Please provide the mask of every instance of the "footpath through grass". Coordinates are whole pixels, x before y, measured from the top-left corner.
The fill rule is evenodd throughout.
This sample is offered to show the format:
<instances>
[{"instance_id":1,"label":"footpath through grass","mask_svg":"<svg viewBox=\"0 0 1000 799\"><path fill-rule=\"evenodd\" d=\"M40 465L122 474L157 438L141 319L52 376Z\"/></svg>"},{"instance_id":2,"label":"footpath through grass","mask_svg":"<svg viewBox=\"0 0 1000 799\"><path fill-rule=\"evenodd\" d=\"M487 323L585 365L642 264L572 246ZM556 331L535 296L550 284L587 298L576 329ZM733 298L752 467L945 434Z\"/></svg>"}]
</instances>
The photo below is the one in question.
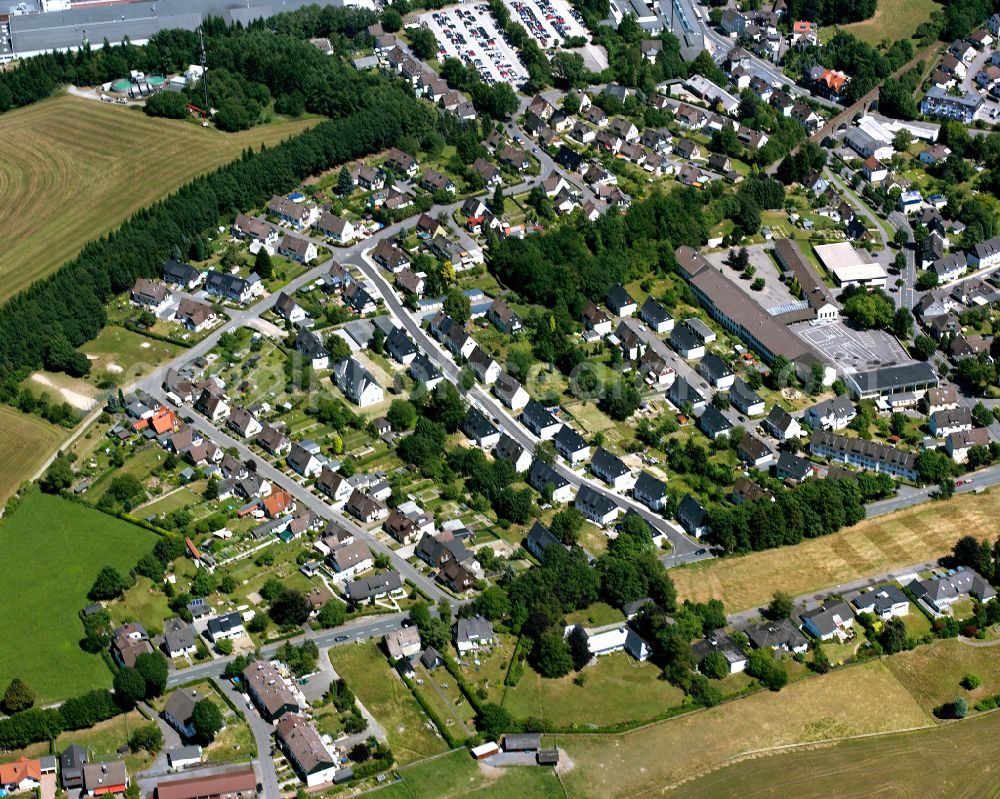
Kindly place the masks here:
<instances>
[{"instance_id":1,"label":"footpath through grass","mask_svg":"<svg viewBox=\"0 0 1000 799\"><path fill-rule=\"evenodd\" d=\"M40 705L62 700L94 688L110 687L112 676L101 657L83 652L78 645L84 631L77 615L88 602L86 595L103 565L113 565L125 573L154 545L155 535L141 528L67 500L38 493L29 494L11 517L0 524L0 584L4 587L0 609L0 685L5 685L16 675L26 680L37 692Z\"/></svg>"},{"instance_id":2,"label":"footpath through grass","mask_svg":"<svg viewBox=\"0 0 1000 799\"><path fill-rule=\"evenodd\" d=\"M400 678L393 672L374 641L334 647L329 650L330 662L337 673L347 684L366 708L385 729L389 744L398 762L403 764L446 751L447 747Z\"/></svg>"},{"instance_id":3,"label":"footpath through grass","mask_svg":"<svg viewBox=\"0 0 1000 799\"><path fill-rule=\"evenodd\" d=\"M146 117L141 111L71 96L61 96L3 114L0 120L0 184L4 189L4 201L0 206L0 229L11 233L0 255L0 302L52 272L76 254L85 243L113 230L132 213L164 197L197 176L240 157L246 146L272 145L317 123L316 118L271 124L233 135L187 122Z\"/></svg>"},{"instance_id":4,"label":"footpath through grass","mask_svg":"<svg viewBox=\"0 0 1000 799\"><path fill-rule=\"evenodd\" d=\"M35 472L69 435L69 431L50 424L38 417L22 413L8 406L0 405L0 503L5 502L16 490L20 483L31 478Z\"/></svg>"},{"instance_id":5,"label":"footpath through grass","mask_svg":"<svg viewBox=\"0 0 1000 799\"><path fill-rule=\"evenodd\" d=\"M762 551L739 557L710 560L670 572L680 598L701 601L719 597L729 613L765 605L776 589L796 596L937 558L951 551L955 542L970 531L993 530L1000 510L1000 492L992 491L981 494L965 494L948 501L924 503L889 515L868 520L830 535L805 541L795 546Z\"/></svg>"}]
</instances>

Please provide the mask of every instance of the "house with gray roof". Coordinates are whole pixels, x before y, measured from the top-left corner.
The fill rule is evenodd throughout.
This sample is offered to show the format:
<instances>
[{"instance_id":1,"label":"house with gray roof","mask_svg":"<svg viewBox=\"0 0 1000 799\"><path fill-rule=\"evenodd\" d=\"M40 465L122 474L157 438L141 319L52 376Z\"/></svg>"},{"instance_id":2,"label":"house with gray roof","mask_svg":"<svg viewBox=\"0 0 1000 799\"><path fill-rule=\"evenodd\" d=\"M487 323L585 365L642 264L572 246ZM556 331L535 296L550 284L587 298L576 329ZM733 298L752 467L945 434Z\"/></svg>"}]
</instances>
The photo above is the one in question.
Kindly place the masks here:
<instances>
[{"instance_id":1,"label":"house with gray roof","mask_svg":"<svg viewBox=\"0 0 1000 799\"><path fill-rule=\"evenodd\" d=\"M550 465L541 460L536 458L530 468L528 475L528 483L544 496L547 489L551 489L552 500L556 502L568 502L572 494L572 488L568 480L561 475Z\"/></svg>"},{"instance_id":2,"label":"house with gray roof","mask_svg":"<svg viewBox=\"0 0 1000 799\"><path fill-rule=\"evenodd\" d=\"M757 416L765 412L765 401L740 377L736 377L728 392L728 397L733 407L750 417Z\"/></svg>"},{"instance_id":3,"label":"house with gray roof","mask_svg":"<svg viewBox=\"0 0 1000 799\"><path fill-rule=\"evenodd\" d=\"M698 420L698 426L701 431L712 440L716 440L722 436L727 435L733 428L732 422L720 411L713 405L708 405Z\"/></svg>"},{"instance_id":4,"label":"house with gray roof","mask_svg":"<svg viewBox=\"0 0 1000 799\"><path fill-rule=\"evenodd\" d=\"M532 433L544 440L553 438L562 425L547 409L534 399L529 399L521 414L521 421Z\"/></svg>"},{"instance_id":5,"label":"house with gray roof","mask_svg":"<svg viewBox=\"0 0 1000 799\"><path fill-rule=\"evenodd\" d=\"M860 594L851 601L856 613L869 613L875 615L884 620L908 615L910 608L909 600L899 586L891 583L886 583Z\"/></svg>"},{"instance_id":6,"label":"house with gray roof","mask_svg":"<svg viewBox=\"0 0 1000 799\"><path fill-rule=\"evenodd\" d=\"M954 603L971 595L984 603L997 597L997 591L975 570L963 567L959 567L941 574L936 573L923 580L914 580L907 586L921 604L935 614L942 614Z\"/></svg>"},{"instance_id":7,"label":"house with gray roof","mask_svg":"<svg viewBox=\"0 0 1000 799\"><path fill-rule=\"evenodd\" d=\"M633 498L642 503L655 512L659 512L665 507L667 500L666 484L643 469L639 475L632 490Z\"/></svg>"},{"instance_id":8,"label":"house with gray roof","mask_svg":"<svg viewBox=\"0 0 1000 799\"><path fill-rule=\"evenodd\" d=\"M708 532L708 512L705 506L693 497L690 493L686 493L679 503L676 513L676 519L688 533L700 538Z\"/></svg>"},{"instance_id":9,"label":"house with gray roof","mask_svg":"<svg viewBox=\"0 0 1000 799\"><path fill-rule=\"evenodd\" d=\"M585 484L580 487L575 500L575 506L587 519L600 526L606 526L617 518L619 511L617 504L609 497Z\"/></svg>"},{"instance_id":10,"label":"house with gray roof","mask_svg":"<svg viewBox=\"0 0 1000 799\"><path fill-rule=\"evenodd\" d=\"M801 614L804 630L818 639L825 641L835 638L844 641L850 636L853 630L853 613L848 603L841 600L828 602L819 608Z\"/></svg>"},{"instance_id":11,"label":"house with gray roof","mask_svg":"<svg viewBox=\"0 0 1000 799\"><path fill-rule=\"evenodd\" d=\"M591 472L617 491L623 490L631 480L631 474L627 467L621 459L606 450L602 447L598 447L593 456L590 466Z\"/></svg>"},{"instance_id":12,"label":"house with gray roof","mask_svg":"<svg viewBox=\"0 0 1000 799\"><path fill-rule=\"evenodd\" d=\"M573 466L587 458L590 452L590 448L580 433L567 424L560 428L554 439L556 451Z\"/></svg>"},{"instance_id":13,"label":"house with gray roof","mask_svg":"<svg viewBox=\"0 0 1000 799\"><path fill-rule=\"evenodd\" d=\"M771 649L779 652L796 653L805 653L808 649L808 640L789 619L785 618L775 621L765 621L755 624L749 625L744 631L753 647L759 649Z\"/></svg>"}]
</instances>

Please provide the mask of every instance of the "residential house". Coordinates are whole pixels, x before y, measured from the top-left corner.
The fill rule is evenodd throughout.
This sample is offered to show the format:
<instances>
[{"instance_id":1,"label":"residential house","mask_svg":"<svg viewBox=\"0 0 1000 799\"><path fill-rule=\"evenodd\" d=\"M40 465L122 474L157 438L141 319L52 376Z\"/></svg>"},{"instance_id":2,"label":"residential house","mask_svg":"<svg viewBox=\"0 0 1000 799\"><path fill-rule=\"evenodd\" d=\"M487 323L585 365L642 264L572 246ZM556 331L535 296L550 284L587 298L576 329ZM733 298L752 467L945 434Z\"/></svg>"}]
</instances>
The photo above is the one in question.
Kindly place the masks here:
<instances>
[{"instance_id":1,"label":"residential house","mask_svg":"<svg viewBox=\"0 0 1000 799\"><path fill-rule=\"evenodd\" d=\"M525 407L530 400L530 396L518 381L505 372L501 372L493 387L493 392L503 404L512 410L519 411Z\"/></svg>"},{"instance_id":2,"label":"residential house","mask_svg":"<svg viewBox=\"0 0 1000 799\"><path fill-rule=\"evenodd\" d=\"M955 462L960 464L965 462L968 458L969 450L975 446L988 447L991 441L989 433L987 428L975 428L971 430L952 433L945 439L945 449Z\"/></svg>"},{"instance_id":3,"label":"residential house","mask_svg":"<svg viewBox=\"0 0 1000 799\"><path fill-rule=\"evenodd\" d=\"M400 574L395 571L360 578L345 585L345 597L352 603L359 604L376 600L386 596L399 595L403 594L403 583Z\"/></svg>"},{"instance_id":4,"label":"residential house","mask_svg":"<svg viewBox=\"0 0 1000 799\"><path fill-rule=\"evenodd\" d=\"M545 550L552 546L560 547L564 545L544 526L540 522L536 520L530 529L526 537L526 547L530 553L540 560L543 558Z\"/></svg>"},{"instance_id":5,"label":"residential house","mask_svg":"<svg viewBox=\"0 0 1000 799\"><path fill-rule=\"evenodd\" d=\"M586 518L599 526L606 526L614 521L618 517L619 507L611 498L584 483L580 488L576 496L574 506Z\"/></svg>"},{"instance_id":6,"label":"residential house","mask_svg":"<svg viewBox=\"0 0 1000 799\"><path fill-rule=\"evenodd\" d=\"M367 407L382 402L384 398L384 390L371 373L356 359L352 357L346 357L334 366L334 378L338 387L349 400L360 407Z\"/></svg>"},{"instance_id":7,"label":"residential house","mask_svg":"<svg viewBox=\"0 0 1000 799\"><path fill-rule=\"evenodd\" d=\"M740 376L735 378L728 392L728 397L733 407L750 417L757 416L764 413L765 407L765 402Z\"/></svg>"},{"instance_id":8,"label":"residential house","mask_svg":"<svg viewBox=\"0 0 1000 799\"><path fill-rule=\"evenodd\" d=\"M315 260L318 254L316 246L311 240L289 234L285 234L279 246L278 251L279 255L290 258L295 261L304 264L308 264Z\"/></svg>"},{"instance_id":9,"label":"residential house","mask_svg":"<svg viewBox=\"0 0 1000 799\"><path fill-rule=\"evenodd\" d=\"M862 469L888 473L893 476L916 481L918 474L915 453L880 443L847 437L820 430L815 430L810 440L810 452L815 455L823 456L855 466Z\"/></svg>"},{"instance_id":10,"label":"residential house","mask_svg":"<svg viewBox=\"0 0 1000 799\"><path fill-rule=\"evenodd\" d=\"M384 503L371 494L355 488L346 502L345 509L363 523L368 524L386 519L389 512ZM364 568L358 568L354 571L364 571ZM344 553L344 558L353 553ZM331 556L336 557L337 550ZM343 570L338 567L338 571Z\"/></svg>"},{"instance_id":11,"label":"residential house","mask_svg":"<svg viewBox=\"0 0 1000 799\"><path fill-rule=\"evenodd\" d=\"M254 273L245 279L235 275L209 270L206 276L205 285L206 293L241 305L246 304L263 293L264 288L258 276Z\"/></svg>"},{"instance_id":12,"label":"residential house","mask_svg":"<svg viewBox=\"0 0 1000 799\"><path fill-rule=\"evenodd\" d=\"M819 640L826 641L836 638L842 642L853 636L853 614L848 604L843 601L831 601L816 609L802 614L803 629Z\"/></svg>"},{"instance_id":13,"label":"residential house","mask_svg":"<svg viewBox=\"0 0 1000 799\"><path fill-rule=\"evenodd\" d=\"M972 409L964 406L953 409L937 411L929 416L929 428L932 435L936 438L945 438L953 433L968 431L972 429L973 425Z\"/></svg>"},{"instance_id":14,"label":"residential house","mask_svg":"<svg viewBox=\"0 0 1000 799\"><path fill-rule=\"evenodd\" d=\"M358 238L360 231L351 221L330 212L325 212L319 219L314 226L317 231L327 236L336 243L347 244Z\"/></svg>"},{"instance_id":15,"label":"residential house","mask_svg":"<svg viewBox=\"0 0 1000 799\"><path fill-rule=\"evenodd\" d=\"M493 324L502 332L508 335L512 335L520 331L523 326L522 320L520 318L504 300L498 298L493 300L486 314L488 320Z\"/></svg>"},{"instance_id":16,"label":"residential house","mask_svg":"<svg viewBox=\"0 0 1000 799\"><path fill-rule=\"evenodd\" d=\"M762 468L774 462L775 456L773 450L766 444L750 432L746 431L737 447L737 455L741 461L757 468Z\"/></svg>"},{"instance_id":17,"label":"residential house","mask_svg":"<svg viewBox=\"0 0 1000 799\"><path fill-rule=\"evenodd\" d=\"M314 451L305 447L297 441L290 448L287 458L288 467L301 476L309 479L319 475L323 467L323 463L318 457L318 448Z\"/></svg>"},{"instance_id":18,"label":"residential house","mask_svg":"<svg viewBox=\"0 0 1000 799\"><path fill-rule=\"evenodd\" d=\"M832 399L823 400L807 409L804 414L803 420L811 429L834 430L845 429L857 415L855 407L848 396L843 395Z\"/></svg>"},{"instance_id":19,"label":"residential house","mask_svg":"<svg viewBox=\"0 0 1000 799\"><path fill-rule=\"evenodd\" d=\"M374 563L372 555L368 547L363 541L355 540L342 544L333 549L326 560L335 571L346 578L373 568ZM356 495L367 496L355 489L352 499ZM352 509L350 499L348 505L348 510ZM361 521L368 523L368 518Z\"/></svg>"},{"instance_id":20,"label":"residential house","mask_svg":"<svg viewBox=\"0 0 1000 799\"><path fill-rule=\"evenodd\" d=\"M469 407L462 428L464 434L482 449L489 449L499 443L501 432L484 414L474 407Z\"/></svg>"},{"instance_id":21,"label":"residential house","mask_svg":"<svg viewBox=\"0 0 1000 799\"><path fill-rule=\"evenodd\" d=\"M698 365L697 370L716 390L725 390L731 387L735 381L735 376L732 370L726 362L716 354L708 352Z\"/></svg>"},{"instance_id":22,"label":"residential house","mask_svg":"<svg viewBox=\"0 0 1000 799\"><path fill-rule=\"evenodd\" d=\"M461 618L457 621L455 629L455 645L460 656L492 644L496 638L491 623L479 615L468 618Z\"/></svg>"},{"instance_id":23,"label":"residential house","mask_svg":"<svg viewBox=\"0 0 1000 799\"><path fill-rule=\"evenodd\" d=\"M632 495L635 500L642 503L655 512L661 512L666 505L667 499L666 483L655 477L644 469L639 475L632 489Z\"/></svg>"},{"instance_id":24,"label":"residential house","mask_svg":"<svg viewBox=\"0 0 1000 799\"><path fill-rule=\"evenodd\" d=\"M708 512L705 506L693 497L690 493L686 493L679 503L676 512L676 518L686 532L699 538L706 534L708 530Z\"/></svg>"},{"instance_id":25,"label":"residential house","mask_svg":"<svg viewBox=\"0 0 1000 799\"><path fill-rule=\"evenodd\" d=\"M498 460L505 460L512 464L515 471L519 474L527 472L532 462L532 454L510 436L505 433L501 435L500 440L493 450L493 457Z\"/></svg>"},{"instance_id":26,"label":"residential house","mask_svg":"<svg viewBox=\"0 0 1000 799\"><path fill-rule=\"evenodd\" d=\"M327 747L313 723L304 716L294 713L288 713L281 717L275 726L275 740L286 756L289 763L308 788L334 782L337 770L337 760Z\"/></svg>"},{"instance_id":27,"label":"residential house","mask_svg":"<svg viewBox=\"0 0 1000 799\"><path fill-rule=\"evenodd\" d=\"M233 234L239 238L252 240L264 246L273 248L278 242L279 230L269 222L240 213L237 217L232 227Z\"/></svg>"},{"instance_id":28,"label":"residential house","mask_svg":"<svg viewBox=\"0 0 1000 799\"><path fill-rule=\"evenodd\" d=\"M491 385L496 382L502 371L500 365L480 347L476 345L469 356L467 363L471 370L484 385Z\"/></svg>"},{"instance_id":29,"label":"residential house","mask_svg":"<svg viewBox=\"0 0 1000 799\"><path fill-rule=\"evenodd\" d=\"M644 302L640 310L640 317L652 330L658 334L668 333L674 328L674 319L666 310L662 305L650 296Z\"/></svg>"},{"instance_id":30,"label":"residential house","mask_svg":"<svg viewBox=\"0 0 1000 799\"><path fill-rule=\"evenodd\" d=\"M539 459L535 459L528 473L528 483L544 496L547 492L551 491L551 499L556 502L568 502L572 495L572 488L569 482L550 465Z\"/></svg>"},{"instance_id":31,"label":"residential house","mask_svg":"<svg viewBox=\"0 0 1000 799\"><path fill-rule=\"evenodd\" d=\"M623 491L632 480L630 472L621 459L607 451L602 447L598 447L595 452L591 461L590 468L591 472L609 485L616 491Z\"/></svg>"},{"instance_id":32,"label":"residential house","mask_svg":"<svg viewBox=\"0 0 1000 799\"><path fill-rule=\"evenodd\" d=\"M162 712L163 719L180 734L183 739L190 739L195 737L196 731L193 718L195 705L200 701L205 698L200 692L193 688L177 688L168 698Z\"/></svg>"},{"instance_id":33,"label":"residential house","mask_svg":"<svg viewBox=\"0 0 1000 799\"><path fill-rule=\"evenodd\" d=\"M304 309L300 306L286 292L281 292L273 307L274 313L292 324L297 324L305 320L307 315Z\"/></svg>"},{"instance_id":34,"label":"residential house","mask_svg":"<svg viewBox=\"0 0 1000 799\"><path fill-rule=\"evenodd\" d=\"M856 613L870 613L884 620L896 617L902 617L909 614L910 604L905 594L897 585L889 583L878 586L855 597L852 602Z\"/></svg>"},{"instance_id":35,"label":"residential house","mask_svg":"<svg viewBox=\"0 0 1000 799\"><path fill-rule=\"evenodd\" d=\"M138 278L131 291L130 296L133 303L157 314L164 310L170 303L173 295L163 283L145 278Z\"/></svg>"},{"instance_id":36,"label":"residential house","mask_svg":"<svg viewBox=\"0 0 1000 799\"><path fill-rule=\"evenodd\" d=\"M734 642L730 636L722 629L717 629L703 639L692 646L692 651L699 666L710 653L715 652L721 653L725 657L730 674L740 673L744 671L747 661L747 657L740 646Z\"/></svg>"},{"instance_id":37,"label":"residential house","mask_svg":"<svg viewBox=\"0 0 1000 799\"><path fill-rule=\"evenodd\" d=\"M192 332L200 332L208 327L216 321L217 315L211 306L186 297L183 297L179 302L173 319Z\"/></svg>"},{"instance_id":38,"label":"residential house","mask_svg":"<svg viewBox=\"0 0 1000 799\"><path fill-rule=\"evenodd\" d=\"M610 334L612 329L612 320L604 311L588 300L583 309L582 315L585 328L592 331L597 334L602 336Z\"/></svg>"},{"instance_id":39,"label":"residential house","mask_svg":"<svg viewBox=\"0 0 1000 799\"><path fill-rule=\"evenodd\" d=\"M550 439L555 436L562 424L543 406L534 399L529 399L520 415L522 423L535 435L544 440Z\"/></svg>"},{"instance_id":40,"label":"residential house","mask_svg":"<svg viewBox=\"0 0 1000 799\"><path fill-rule=\"evenodd\" d=\"M957 601L972 596L984 604L997 596L996 590L975 570L961 566L944 574L935 573L923 580L915 579L907 587L921 604L935 614L940 614Z\"/></svg>"},{"instance_id":41,"label":"residential house","mask_svg":"<svg viewBox=\"0 0 1000 799\"><path fill-rule=\"evenodd\" d=\"M710 439L715 440L729 433L733 428L732 422L720 411L713 405L708 405L698 419L698 426Z\"/></svg>"},{"instance_id":42,"label":"residential house","mask_svg":"<svg viewBox=\"0 0 1000 799\"><path fill-rule=\"evenodd\" d=\"M696 412L704 408L707 404L707 400L698 389L693 386L683 377L677 377L669 388L667 396L670 401L677 409L687 413L685 407L690 404L692 412Z\"/></svg>"},{"instance_id":43,"label":"residential house","mask_svg":"<svg viewBox=\"0 0 1000 799\"><path fill-rule=\"evenodd\" d=\"M291 443L287 437L278 429L270 425L265 425L255 438L255 442L270 454L276 457L282 457L288 454L291 448Z\"/></svg>"},{"instance_id":44,"label":"residential house","mask_svg":"<svg viewBox=\"0 0 1000 799\"><path fill-rule=\"evenodd\" d=\"M793 654L803 654L808 651L808 641L789 619L784 618L776 621L765 621L747 626L744 631L753 647L757 649L771 649L777 652Z\"/></svg>"},{"instance_id":45,"label":"residential house","mask_svg":"<svg viewBox=\"0 0 1000 799\"><path fill-rule=\"evenodd\" d=\"M780 441L785 441L801 437L802 429L798 421L791 416L786 410L775 404L761 424L764 429Z\"/></svg>"},{"instance_id":46,"label":"residential house","mask_svg":"<svg viewBox=\"0 0 1000 799\"><path fill-rule=\"evenodd\" d=\"M554 444L557 452L573 466L587 458L590 452L589 446L580 434L567 423L561 427L554 438Z\"/></svg>"},{"instance_id":47,"label":"residential house","mask_svg":"<svg viewBox=\"0 0 1000 799\"><path fill-rule=\"evenodd\" d=\"M191 290L195 289L202 281L202 273L190 265L171 259L165 262L163 269L163 279L168 284L182 289Z\"/></svg>"}]
</instances>

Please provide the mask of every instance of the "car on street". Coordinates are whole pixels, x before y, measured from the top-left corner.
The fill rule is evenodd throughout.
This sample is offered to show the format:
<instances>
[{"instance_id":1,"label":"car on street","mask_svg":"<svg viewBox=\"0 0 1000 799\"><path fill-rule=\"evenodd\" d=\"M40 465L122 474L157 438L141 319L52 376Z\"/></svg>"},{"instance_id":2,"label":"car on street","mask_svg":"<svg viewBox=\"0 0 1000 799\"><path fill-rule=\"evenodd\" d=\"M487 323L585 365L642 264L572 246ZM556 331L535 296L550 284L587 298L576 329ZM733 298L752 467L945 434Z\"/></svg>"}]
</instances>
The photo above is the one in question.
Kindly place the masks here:
<instances>
[{"instance_id":1,"label":"car on street","mask_svg":"<svg viewBox=\"0 0 1000 799\"><path fill-rule=\"evenodd\" d=\"M341 635L335 637L334 641L338 643L341 642L347 641L349 637L345 635Z\"/></svg>"}]
</instances>

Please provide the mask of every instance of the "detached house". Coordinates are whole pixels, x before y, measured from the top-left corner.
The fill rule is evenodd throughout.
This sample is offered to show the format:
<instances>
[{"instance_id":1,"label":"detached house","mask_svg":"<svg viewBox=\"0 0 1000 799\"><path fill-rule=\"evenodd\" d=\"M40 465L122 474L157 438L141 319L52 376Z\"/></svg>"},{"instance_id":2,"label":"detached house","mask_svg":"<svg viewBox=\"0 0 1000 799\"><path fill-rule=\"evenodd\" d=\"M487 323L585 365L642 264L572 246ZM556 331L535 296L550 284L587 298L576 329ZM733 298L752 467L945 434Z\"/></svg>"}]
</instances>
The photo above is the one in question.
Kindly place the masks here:
<instances>
[{"instance_id":1,"label":"detached house","mask_svg":"<svg viewBox=\"0 0 1000 799\"><path fill-rule=\"evenodd\" d=\"M544 496L550 489L552 500L556 502L568 502L572 494L572 488L569 482L563 477L550 465L539 459L535 459L528 473L528 483Z\"/></svg>"},{"instance_id":2,"label":"detached house","mask_svg":"<svg viewBox=\"0 0 1000 799\"><path fill-rule=\"evenodd\" d=\"M523 326L522 320L504 300L498 298L494 299L487 311L486 318L502 332L508 335L514 334L520 331Z\"/></svg>"},{"instance_id":3,"label":"detached house","mask_svg":"<svg viewBox=\"0 0 1000 799\"><path fill-rule=\"evenodd\" d=\"M308 449L300 443L296 442L291 447L287 456L287 462L289 467L298 474L308 479L317 476L322 471L322 462L317 458L318 450L315 452Z\"/></svg>"},{"instance_id":4,"label":"detached house","mask_svg":"<svg viewBox=\"0 0 1000 799\"><path fill-rule=\"evenodd\" d=\"M131 291L131 301L138 306L145 308L155 313L162 311L170 302L173 294L160 282L144 278L138 278Z\"/></svg>"},{"instance_id":5,"label":"detached house","mask_svg":"<svg viewBox=\"0 0 1000 799\"><path fill-rule=\"evenodd\" d=\"M306 228L312 225L319 215L319 210L313 203L307 202L303 199L298 199L302 195L293 195L289 197L281 197L276 195L272 197L267 207L268 211L287 224L298 230Z\"/></svg>"},{"instance_id":6,"label":"detached house","mask_svg":"<svg viewBox=\"0 0 1000 799\"><path fill-rule=\"evenodd\" d=\"M470 407L463 422L462 429L466 436L482 449L489 449L499 443L501 434L497 428L485 415L474 407Z\"/></svg>"},{"instance_id":7,"label":"detached house","mask_svg":"<svg viewBox=\"0 0 1000 799\"><path fill-rule=\"evenodd\" d=\"M384 398L384 390L371 373L358 361L352 357L347 357L334 366L334 377L338 387L349 400L360 407L365 407L382 402Z\"/></svg>"},{"instance_id":8,"label":"detached house","mask_svg":"<svg viewBox=\"0 0 1000 799\"><path fill-rule=\"evenodd\" d=\"M562 425L548 410L534 399L529 399L521 414L521 421L533 434L544 440L553 438Z\"/></svg>"},{"instance_id":9,"label":"detached house","mask_svg":"<svg viewBox=\"0 0 1000 799\"><path fill-rule=\"evenodd\" d=\"M587 519L600 526L605 526L613 522L618 516L619 508L610 498L587 485L582 485L579 490L574 503L576 508Z\"/></svg>"},{"instance_id":10,"label":"detached house","mask_svg":"<svg viewBox=\"0 0 1000 799\"><path fill-rule=\"evenodd\" d=\"M580 434L567 423L560 428L554 439L556 451L573 466L587 458L590 452L589 446Z\"/></svg>"},{"instance_id":11,"label":"detached house","mask_svg":"<svg viewBox=\"0 0 1000 799\"><path fill-rule=\"evenodd\" d=\"M607 301L608 306L617 316L630 316L634 315L638 308L636 302L620 283L616 283L608 290Z\"/></svg>"},{"instance_id":12,"label":"detached house","mask_svg":"<svg viewBox=\"0 0 1000 799\"><path fill-rule=\"evenodd\" d=\"M643 469L639 475L632 490L633 498L647 506L651 511L660 512L666 506L667 496L666 484Z\"/></svg>"},{"instance_id":13,"label":"detached house","mask_svg":"<svg viewBox=\"0 0 1000 799\"><path fill-rule=\"evenodd\" d=\"M688 492L680 501L676 513L676 518L686 532L699 538L707 533L708 510Z\"/></svg>"},{"instance_id":14,"label":"detached house","mask_svg":"<svg viewBox=\"0 0 1000 799\"><path fill-rule=\"evenodd\" d=\"M281 255L303 264L308 264L316 259L318 252L315 244L308 239L286 234L279 245L278 252Z\"/></svg>"},{"instance_id":15,"label":"detached house","mask_svg":"<svg viewBox=\"0 0 1000 799\"><path fill-rule=\"evenodd\" d=\"M674 319L666 310L662 305L651 297L647 297L640 310L640 317L652 330L658 334L668 333L674 328Z\"/></svg>"},{"instance_id":16,"label":"detached house","mask_svg":"<svg viewBox=\"0 0 1000 799\"><path fill-rule=\"evenodd\" d=\"M631 481L631 474L623 461L606 450L602 447L598 447L593 456L590 467L592 473L609 485L616 491L622 491Z\"/></svg>"},{"instance_id":17,"label":"detached house","mask_svg":"<svg viewBox=\"0 0 1000 799\"><path fill-rule=\"evenodd\" d=\"M504 460L510 463L518 474L526 473L532 464L532 454L505 432L501 437L499 441L493 450L493 457L498 460Z\"/></svg>"},{"instance_id":18,"label":"detached house","mask_svg":"<svg viewBox=\"0 0 1000 799\"><path fill-rule=\"evenodd\" d=\"M493 392L504 405L514 411L519 411L527 405L530 399L528 392L524 389L518 381L505 372L501 372L493 388Z\"/></svg>"},{"instance_id":19,"label":"detached house","mask_svg":"<svg viewBox=\"0 0 1000 799\"><path fill-rule=\"evenodd\" d=\"M857 415L855 407L847 396L840 396L833 399L829 399L818 403L806 410L803 419L812 429L835 430L846 428Z\"/></svg>"},{"instance_id":20,"label":"detached house","mask_svg":"<svg viewBox=\"0 0 1000 799\"><path fill-rule=\"evenodd\" d=\"M346 244L352 242L358 238L359 230L351 221L326 211L319 219L314 226L316 230L332 239L335 243Z\"/></svg>"},{"instance_id":21,"label":"detached house","mask_svg":"<svg viewBox=\"0 0 1000 799\"><path fill-rule=\"evenodd\" d=\"M764 413L765 407L765 401L740 377L736 377L729 389L728 397L732 405L747 416L757 416Z\"/></svg>"},{"instance_id":22,"label":"detached house","mask_svg":"<svg viewBox=\"0 0 1000 799\"><path fill-rule=\"evenodd\" d=\"M182 289L193 290L202 282L202 275L200 271L187 264L171 259L164 264L163 271L163 278L166 283Z\"/></svg>"},{"instance_id":23,"label":"detached house","mask_svg":"<svg viewBox=\"0 0 1000 799\"><path fill-rule=\"evenodd\" d=\"M775 404L762 423L763 428L781 442L802 436L802 429L798 422L789 413L779 406Z\"/></svg>"}]
</instances>

